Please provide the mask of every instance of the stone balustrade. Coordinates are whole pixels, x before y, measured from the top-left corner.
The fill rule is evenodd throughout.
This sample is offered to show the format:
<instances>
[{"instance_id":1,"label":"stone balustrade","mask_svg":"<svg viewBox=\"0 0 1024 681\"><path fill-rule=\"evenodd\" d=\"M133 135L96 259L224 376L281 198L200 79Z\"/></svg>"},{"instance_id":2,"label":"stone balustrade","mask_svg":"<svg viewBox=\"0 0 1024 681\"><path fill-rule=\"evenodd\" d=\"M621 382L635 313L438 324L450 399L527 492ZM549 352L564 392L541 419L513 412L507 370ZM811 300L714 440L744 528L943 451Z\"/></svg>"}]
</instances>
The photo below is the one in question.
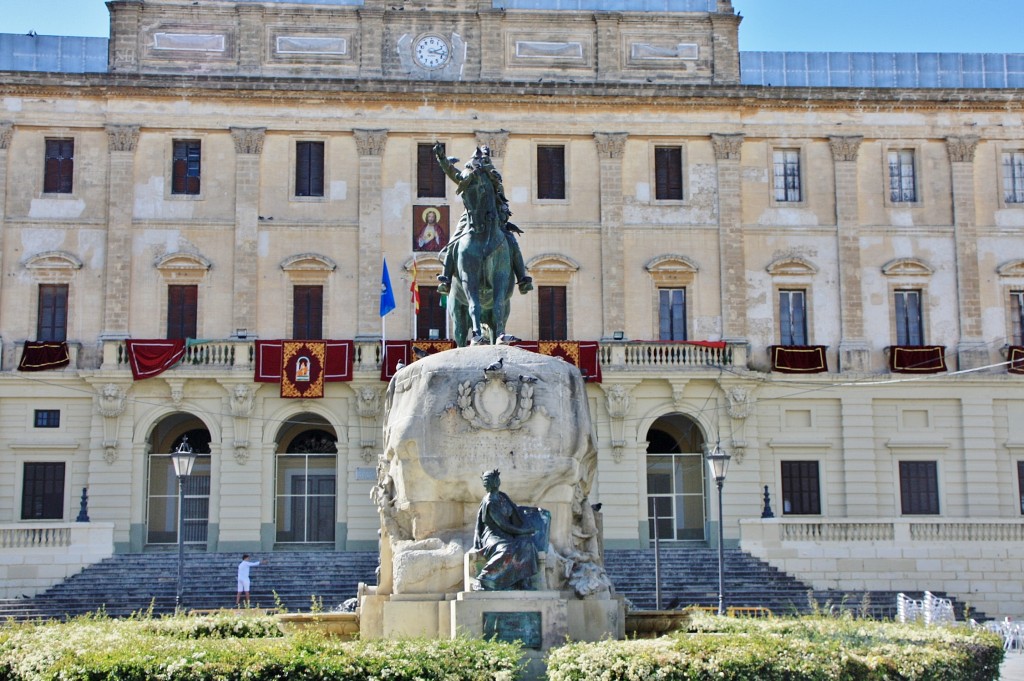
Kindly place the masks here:
<instances>
[{"instance_id":1,"label":"stone balustrade","mask_svg":"<svg viewBox=\"0 0 1024 681\"><path fill-rule=\"evenodd\" d=\"M100 561L113 555L113 523L96 522L70 523L34 523L0 524L0 599L34 595L80 571L86 566Z\"/></svg>"}]
</instances>

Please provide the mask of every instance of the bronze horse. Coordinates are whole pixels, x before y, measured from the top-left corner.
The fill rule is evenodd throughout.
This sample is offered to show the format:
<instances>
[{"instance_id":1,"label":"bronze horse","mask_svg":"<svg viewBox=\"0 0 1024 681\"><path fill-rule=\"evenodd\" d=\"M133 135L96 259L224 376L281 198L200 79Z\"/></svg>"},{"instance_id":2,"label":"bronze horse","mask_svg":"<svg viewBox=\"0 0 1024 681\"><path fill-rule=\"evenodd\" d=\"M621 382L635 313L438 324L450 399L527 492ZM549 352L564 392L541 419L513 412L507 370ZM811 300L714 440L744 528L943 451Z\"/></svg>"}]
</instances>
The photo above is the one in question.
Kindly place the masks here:
<instances>
[{"instance_id":1,"label":"bronze horse","mask_svg":"<svg viewBox=\"0 0 1024 681\"><path fill-rule=\"evenodd\" d=\"M442 145L436 143L434 150L439 163L448 177L458 185L457 192L462 198L466 209L461 218L456 232L442 257L453 257L455 265L447 307L453 319L455 340L458 346L501 343L509 313L514 281L508 243L503 228L504 219L499 208L499 188L489 168L489 158L478 154L460 172L444 154Z\"/></svg>"}]
</instances>

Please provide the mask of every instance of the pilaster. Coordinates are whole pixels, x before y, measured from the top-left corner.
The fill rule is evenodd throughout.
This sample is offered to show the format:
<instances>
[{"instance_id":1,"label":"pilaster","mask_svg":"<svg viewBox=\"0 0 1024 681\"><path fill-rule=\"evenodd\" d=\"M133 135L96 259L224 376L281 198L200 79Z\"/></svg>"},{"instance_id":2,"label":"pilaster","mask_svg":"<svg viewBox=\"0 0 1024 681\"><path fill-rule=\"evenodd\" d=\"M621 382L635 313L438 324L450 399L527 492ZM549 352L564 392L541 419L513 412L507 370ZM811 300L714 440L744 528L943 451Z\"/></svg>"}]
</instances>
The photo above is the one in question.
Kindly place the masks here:
<instances>
[{"instance_id":1,"label":"pilaster","mask_svg":"<svg viewBox=\"0 0 1024 681\"><path fill-rule=\"evenodd\" d=\"M103 337L128 337L128 315L131 285L131 233L134 199L133 195L134 157L140 132L139 125L106 125L108 139L108 177L106 258L104 284Z\"/></svg>"},{"instance_id":2,"label":"pilaster","mask_svg":"<svg viewBox=\"0 0 1024 681\"><path fill-rule=\"evenodd\" d=\"M831 136L828 141L832 152L835 186L839 303L841 327L841 336L839 350L839 367L841 371L867 371L870 367L870 348L864 336L861 254L859 234L859 215L857 161L860 147L863 141L863 136Z\"/></svg>"},{"instance_id":3,"label":"pilaster","mask_svg":"<svg viewBox=\"0 0 1024 681\"><path fill-rule=\"evenodd\" d=\"M3 262L5 234L6 230L5 221L7 210L6 202L7 198L8 159L9 147L13 137L14 125L9 121L0 121L0 266ZM0 322L3 321L2 313L4 306L0 304ZM2 300L2 278L0 278L0 300Z\"/></svg>"},{"instance_id":4,"label":"pilaster","mask_svg":"<svg viewBox=\"0 0 1024 681\"><path fill-rule=\"evenodd\" d=\"M976 221L974 162L975 152L979 141L979 137L947 137L947 148L951 164L952 190L960 332L960 337L957 350L958 366L960 370L984 366L989 363L989 353L982 336L982 315L980 271L977 248L978 235Z\"/></svg>"},{"instance_id":5,"label":"pilaster","mask_svg":"<svg viewBox=\"0 0 1024 681\"><path fill-rule=\"evenodd\" d=\"M874 441L874 415L871 397L863 393L848 393L841 401L842 461L841 494L829 500L829 517L874 517L887 515L885 509L880 507L878 471L880 467ZM891 509L892 505L890 500L885 507Z\"/></svg>"},{"instance_id":6,"label":"pilaster","mask_svg":"<svg viewBox=\"0 0 1024 681\"><path fill-rule=\"evenodd\" d=\"M1016 499L1010 502L993 491L1000 489L1000 473L1005 463L999 460L999 453L1005 453L1001 443L997 444L994 436L996 432L994 401L991 396L965 392L961 400L961 421L963 425L962 441L964 448L964 465L965 487L962 493L967 505L965 516L972 518L994 518L1007 515L1006 510L1017 507Z\"/></svg>"},{"instance_id":7,"label":"pilaster","mask_svg":"<svg viewBox=\"0 0 1024 681\"><path fill-rule=\"evenodd\" d=\"M712 27L713 70L713 82L717 84L739 84L740 79L739 40L738 36L739 26L742 18L733 13L731 6L725 6L719 5L719 13L710 15Z\"/></svg>"},{"instance_id":8,"label":"pilaster","mask_svg":"<svg viewBox=\"0 0 1024 681\"><path fill-rule=\"evenodd\" d=\"M246 5L240 4L234 7L239 19L239 47L238 51L239 69L239 75L256 75L260 73L263 59L264 43L264 8L257 5Z\"/></svg>"},{"instance_id":9,"label":"pilaster","mask_svg":"<svg viewBox=\"0 0 1024 681\"><path fill-rule=\"evenodd\" d=\"M359 160L359 260L357 337L380 336L379 306L381 293L381 278L383 254L382 247L382 158L389 131L381 129L372 130L356 129L354 133Z\"/></svg>"},{"instance_id":10,"label":"pilaster","mask_svg":"<svg viewBox=\"0 0 1024 681\"><path fill-rule=\"evenodd\" d=\"M613 133L595 132L594 136L599 158L600 172L600 191L602 262L602 297L604 316L602 327L604 338L611 338L614 331L625 329L624 259L622 167L622 157L627 137L627 133Z\"/></svg>"},{"instance_id":11,"label":"pilaster","mask_svg":"<svg viewBox=\"0 0 1024 681\"><path fill-rule=\"evenodd\" d=\"M741 153L744 134L711 134L711 140L716 162L718 193L719 241L722 335L724 339L744 342L746 338L746 279L744 234L742 228L742 204L740 170Z\"/></svg>"},{"instance_id":12,"label":"pilaster","mask_svg":"<svg viewBox=\"0 0 1024 681\"><path fill-rule=\"evenodd\" d=\"M383 9L373 9L363 8L358 11L360 30L359 48L360 70L360 78L381 77L383 73L382 62L383 55L384 13Z\"/></svg>"},{"instance_id":13,"label":"pilaster","mask_svg":"<svg viewBox=\"0 0 1024 681\"><path fill-rule=\"evenodd\" d=\"M481 48L480 53L480 80L499 80L503 74L504 66L504 49L502 30L504 15L504 10L487 9L479 12Z\"/></svg>"},{"instance_id":14,"label":"pilaster","mask_svg":"<svg viewBox=\"0 0 1024 681\"><path fill-rule=\"evenodd\" d=\"M594 15L597 26L597 75L598 81L615 80L621 76L620 34L620 25L621 17L618 13L610 12L603 12Z\"/></svg>"},{"instance_id":15,"label":"pilaster","mask_svg":"<svg viewBox=\"0 0 1024 681\"><path fill-rule=\"evenodd\" d=\"M229 129L233 139L236 153L235 185L235 241L233 279L233 328L256 329L257 252L260 173L260 162L266 128L239 128L233 127Z\"/></svg>"},{"instance_id":16,"label":"pilaster","mask_svg":"<svg viewBox=\"0 0 1024 681\"><path fill-rule=\"evenodd\" d=\"M110 15L110 38L108 46L108 66L112 72L137 72L139 68L139 43L140 19L143 5L141 0L114 0L107 3Z\"/></svg>"}]
</instances>

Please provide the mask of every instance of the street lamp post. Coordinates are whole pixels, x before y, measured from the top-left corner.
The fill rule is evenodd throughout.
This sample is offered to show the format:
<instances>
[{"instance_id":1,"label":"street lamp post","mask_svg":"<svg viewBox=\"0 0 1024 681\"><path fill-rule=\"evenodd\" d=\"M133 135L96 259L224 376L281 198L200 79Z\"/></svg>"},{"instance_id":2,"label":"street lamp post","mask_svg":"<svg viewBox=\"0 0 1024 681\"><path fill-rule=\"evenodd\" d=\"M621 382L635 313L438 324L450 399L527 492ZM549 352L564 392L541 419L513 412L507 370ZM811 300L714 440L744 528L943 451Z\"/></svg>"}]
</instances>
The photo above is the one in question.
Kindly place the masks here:
<instances>
[{"instance_id":1,"label":"street lamp post","mask_svg":"<svg viewBox=\"0 0 1024 681\"><path fill-rule=\"evenodd\" d=\"M184 542L184 482L191 475L196 456L185 435L174 452L170 454L178 482L178 530L177 534L178 552L177 580L175 602L175 612L180 611L183 588Z\"/></svg>"},{"instance_id":2,"label":"street lamp post","mask_svg":"<svg viewBox=\"0 0 1024 681\"><path fill-rule=\"evenodd\" d=\"M716 444L708 449L705 457L712 475L717 485L718 493L718 579L719 583L718 596L718 614L721 616L725 614L724 599L724 537L722 491L731 457L721 449L720 445Z\"/></svg>"}]
</instances>

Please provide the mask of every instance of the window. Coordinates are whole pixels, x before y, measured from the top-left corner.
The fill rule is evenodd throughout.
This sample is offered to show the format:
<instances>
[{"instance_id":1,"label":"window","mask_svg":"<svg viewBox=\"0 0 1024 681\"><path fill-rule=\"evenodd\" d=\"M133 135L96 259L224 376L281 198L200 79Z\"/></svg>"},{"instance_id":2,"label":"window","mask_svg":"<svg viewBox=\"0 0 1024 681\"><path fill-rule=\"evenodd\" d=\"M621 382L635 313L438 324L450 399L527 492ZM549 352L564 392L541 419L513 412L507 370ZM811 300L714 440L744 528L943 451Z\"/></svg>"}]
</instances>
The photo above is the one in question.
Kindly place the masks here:
<instances>
[{"instance_id":1,"label":"window","mask_svg":"<svg viewBox=\"0 0 1024 681\"><path fill-rule=\"evenodd\" d=\"M323 311L323 286L317 285L295 285L293 289L293 339L304 340L323 339L322 323Z\"/></svg>"},{"instance_id":2,"label":"window","mask_svg":"<svg viewBox=\"0 0 1024 681\"><path fill-rule=\"evenodd\" d=\"M74 139L46 139L45 144L44 193L71 193L73 189L74 159Z\"/></svg>"},{"instance_id":3,"label":"window","mask_svg":"<svg viewBox=\"0 0 1024 681\"><path fill-rule=\"evenodd\" d=\"M197 337L197 307L198 285L168 285L167 339L184 339Z\"/></svg>"},{"instance_id":4,"label":"window","mask_svg":"<svg viewBox=\"0 0 1024 681\"><path fill-rule=\"evenodd\" d=\"M921 299L921 290L898 290L894 292L895 298L895 318L897 334L896 344L902 346L920 346L924 344Z\"/></svg>"},{"instance_id":5,"label":"window","mask_svg":"<svg viewBox=\"0 0 1024 681\"><path fill-rule=\"evenodd\" d=\"M1010 291L1010 315L1012 344L1017 346L1024 345L1024 291Z\"/></svg>"},{"instance_id":6,"label":"window","mask_svg":"<svg viewBox=\"0 0 1024 681\"><path fill-rule=\"evenodd\" d=\"M895 203L900 202L913 202L917 201L916 192L916 184L914 150L893 150L888 152L889 177L890 181L890 201Z\"/></svg>"},{"instance_id":7,"label":"window","mask_svg":"<svg viewBox=\"0 0 1024 681\"><path fill-rule=\"evenodd\" d=\"M66 341L67 335L67 319L69 286L65 284L40 284L39 290L37 329L37 340L61 342Z\"/></svg>"},{"instance_id":8,"label":"window","mask_svg":"<svg viewBox=\"0 0 1024 681\"><path fill-rule=\"evenodd\" d=\"M565 151L564 146L537 146L537 199L545 199L564 200L566 196L565 175Z\"/></svg>"},{"instance_id":9,"label":"window","mask_svg":"<svg viewBox=\"0 0 1024 681\"><path fill-rule=\"evenodd\" d=\"M178 540L179 512L179 483L170 457L166 452L175 451L185 436L197 456L191 475L182 480L183 504L180 508L180 519L183 527L182 540L185 544L206 544L209 536L209 508L211 481L210 435L206 429L192 429L175 439L166 449L159 448L149 454L146 542L150 544L175 544Z\"/></svg>"},{"instance_id":10,"label":"window","mask_svg":"<svg viewBox=\"0 0 1024 681\"><path fill-rule=\"evenodd\" d=\"M686 328L686 291L684 287L675 289L659 289L659 340L669 340L682 341L687 339Z\"/></svg>"},{"instance_id":11,"label":"window","mask_svg":"<svg viewBox=\"0 0 1024 681\"><path fill-rule=\"evenodd\" d=\"M821 515L820 495L819 463L815 461L782 461L781 466L783 506L783 515Z\"/></svg>"},{"instance_id":12,"label":"window","mask_svg":"<svg viewBox=\"0 0 1024 681\"><path fill-rule=\"evenodd\" d=\"M681 147L655 147L655 200L683 200L682 151Z\"/></svg>"},{"instance_id":13,"label":"window","mask_svg":"<svg viewBox=\"0 0 1024 681\"><path fill-rule=\"evenodd\" d=\"M296 143L296 158L295 197L324 197L324 142L303 141Z\"/></svg>"},{"instance_id":14,"label":"window","mask_svg":"<svg viewBox=\"0 0 1024 681\"><path fill-rule=\"evenodd\" d=\"M432 144L419 144L417 148L417 197L445 198L446 194L446 175L435 157Z\"/></svg>"},{"instance_id":15,"label":"window","mask_svg":"<svg viewBox=\"0 0 1024 681\"><path fill-rule=\"evenodd\" d=\"M907 515L937 515L939 511L937 463L933 461L900 461L899 466L901 502L902 514Z\"/></svg>"},{"instance_id":16,"label":"window","mask_svg":"<svg viewBox=\"0 0 1024 681\"><path fill-rule=\"evenodd\" d=\"M705 540L705 466L702 454L703 438L697 425L685 417L660 422L648 431L646 465L648 532L650 540Z\"/></svg>"},{"instance_id":17,"label":"window","mask_svg":"<svg viewBox=\"0 0 1024 681\"><path fill-rule=\"evenodd\" d=\"M436 286L419 286L420 300L420 310L416 317L418 339L441 339L447 337L446 331L447 311L441 304L442 297L438 292Z\"/></svg>"},{"instance_id":18,"label":"window","mask_svg":"<svg viewBox=\"0 0 1024 681\"><path fill-rule=\"evenodd\" d=\"M335 542L337 449L336 438L325 430L313 429L300 434L289 445L286 453L277 455L277 471L276 490L277 504L276 541L292 543Z\"/></svg>"},{"instance_id":19,"label":"window","mask_svg":"<svg viewBox=\"0 0 1024 681\"><path fill-rule=\"evenodd\" d=\"M61 520L64 515L64 497L65 463L61 462L24 463L21 519L26 520Z\"/></svg>"},{"instance_id":20,"label":"window","mask_svg":"<svg viewBox=\"0 0 1024 681\"><path fill-rule=\"evenodd\" d=\"M774 197L775 201L782 202L798 202L802 201L801 186L800 151L796 149L781 149L773 151Z\"/></svg>"},{"instance_id":21,"label":"window","mask_svg":"<svg viewBox=\"0 0 1024 681\"><path fill-rule=\"evenodd\" d=\"M181 195L196 195L200 194L201 142L197 140L174 140L172 158L172 182L171 193Z\"/></svg>"},{"instance_id":22,"label":"window","mask_svg":"<svg viewBox=\"0 0 1024 681\"><path fill-rule=\"evenodd\" d=\"M1002 153L1004 196L1005 203L1019 204L1024 202L1024 151Z\"/></svg>"},{"instance_id":23,"label":"window","mask_svg":"<svg viewBox=\"0 0 1024 681\"><path fill-rule=\"evenodd\" d=\"M38 409L34 411L34 427L39 428L59 428L60 424L60 409Z\"/></svg>"},{"instance_id":24,"label":"window","mask_svg":"<svg viewBox=\"0 0 1024 681\"><path fill-rule=\"evenodd\" d=\"M567 340L566 287L562 286L538 286L539 325L539 340L551 341L558 340Z\"/></svg>"},{"instance_id":25,"label":"window","mask_svg":"<svg viewBox=\"0 0 1024 681\"><path fill-rule=\"evenodd\" d=\"M780 344L786 346L803 346L808 344L806 317L806 292L802 290L779 290L779 301Z\"/></svg>"}]
</instances>

